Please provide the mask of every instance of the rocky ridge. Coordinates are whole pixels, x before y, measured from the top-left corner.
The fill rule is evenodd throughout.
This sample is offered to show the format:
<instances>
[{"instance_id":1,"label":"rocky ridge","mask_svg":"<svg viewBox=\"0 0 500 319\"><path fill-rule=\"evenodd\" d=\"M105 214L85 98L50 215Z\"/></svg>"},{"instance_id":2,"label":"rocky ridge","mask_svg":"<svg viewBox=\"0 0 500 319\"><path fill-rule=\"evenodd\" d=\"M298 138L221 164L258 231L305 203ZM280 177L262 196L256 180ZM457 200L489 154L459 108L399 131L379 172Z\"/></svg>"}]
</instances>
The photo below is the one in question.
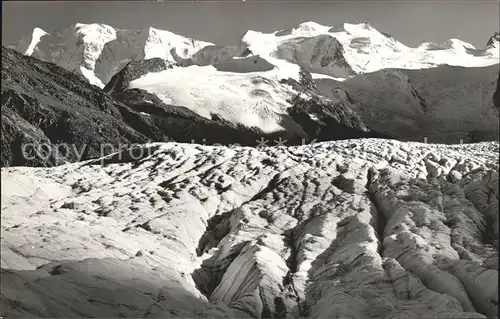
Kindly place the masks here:
<instances>
[{"instance_id":1,"label":"rocky ridge","mask_svg":"<svg viewBox=\"0 0 500 319\"><path fill-rule=\"evenodd\" d=\"M103 156L101 146L108 145L117 149L119 145L127 145L137 143L145 143L149 140L164 141L172 141L156 128L148 118L104 94L101 90L87 82L84 78L51 63L46 63L34 58L24 56L13 50L2 47L2 86L1 90L2 102L2 152L1 165L51 166L66 161L72 161ZM65 149L58 150L58 145L70 146ZM37 152L38 147L45 148ZM55 155L60 152L61 158Z\"/></svg>"},{"instance_id":2,"label":"rocky ridge","mask_svg":"<svg viewBox=\"0 0 500 319\"><path fill-rule=\"evenodd\" d=\"M486 46L486 48L494 48L499 49L500 47L500 32L495 32L490 38L487 43Z\"/></svg>"}]
</instances>

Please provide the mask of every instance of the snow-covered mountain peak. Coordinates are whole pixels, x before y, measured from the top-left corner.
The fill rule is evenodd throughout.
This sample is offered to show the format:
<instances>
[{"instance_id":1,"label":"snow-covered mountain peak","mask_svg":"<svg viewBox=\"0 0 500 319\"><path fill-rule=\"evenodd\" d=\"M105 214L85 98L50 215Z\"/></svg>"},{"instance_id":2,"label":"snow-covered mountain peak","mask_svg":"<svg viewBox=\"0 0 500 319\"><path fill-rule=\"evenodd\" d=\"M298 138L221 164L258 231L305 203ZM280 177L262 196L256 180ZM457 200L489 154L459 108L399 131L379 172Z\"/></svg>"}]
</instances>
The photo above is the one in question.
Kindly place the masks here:
<instances>
[{"instance_id":1,"label":"snow-covered mountain peak","mask_svg":"<svg viewBox=\"0 0 500 319\"><path fill-rule=\"evenodd\" d=\"M344 23L333 26L327 26L311 21L306 21L290 29L266 33L250 30L243 35L239 43L234 46L217 46L211 43L192 39L171 32L150 27L138 30L120 30L104 24L89 24L77 23L62 31L49 35L40 31L35 32L28 38L18 42L13 48L21 52L81 73L92 83L102 87L128 62L159 57L170 63L189 61L187 65L197 64L202 65L215 64L241 57L257 55L282 70L291 69L300 66L311 72L314 78L330 77L342 81L356 74L373 72L388 68L411 69L425 69L445 64L468 67L478 67L498 64L500 60L498 49L498 35L490 40L486 49L475 49L473 45L457 39L451 39L440 44L426 42L415 48L408 47L391 36L378 30L368 23Z\"/></svg>"},{"instance_id":2,"label":"snow-covered mountain peak","mask_svg":"<svg viewBox=\"0 0 500 319\"><path fill-rule=\"evenodd\" d=\"M117 32L114 28L108 25L100 23L82 24L84 23L77 23L66 29L73 30L79 34L92 36L92 35L96 36L99 34L109 34Z\"/></svg>"},{"instance_id":3,"label":"snow-covered mountain peak","mask_svg":"<svg viewBox=\"0 0 500 319\"><path fill-rule=\"evenodd\" d=\"M437 44L430 42L424 43L416 48L409 47L398 41L390 35L378 30L368 23L345 23L333 27L321 25L315 22L308 21L300 24L296 27L271 33L263 33L249 30L243 37L241 42L246 44L254 54L276 58L286 62L298 64L310 72L316 77L329 76L335 78L347 78L355 74L373 72L387 68L416 69L423 69L445 64L468 67L486 66L499 63L498 53L490 52L485 52L475 49L473 45L458 39L451 39L441 44ZM333 46L337 48L329 50L325 48ZM338 66L343 68L339 73Z\"/></svg>"},{"instance_id":4,"label":"snow-covered mountain peak","mask_svg":"<svg viewBox=\"0 0 500 319\"><path fill-rule=\"evenodd\" d=\"M212 43L192 39L167 31L150 27L138 30L121 30L105 24L99 23L86 24L82 23L75 23L60 31L49 34L39 28L35 28L31 35L22 39L9 47L25 54L38 58L42 60L55 63L67 69L81 74L88 79L90 83L102 87L117 72L127 63L131 61L159 57L173 63L182 58L187 58L197 51Z\"/></svg>"},{"instance_id":5,"label":"snow-covered mountain peak","mask_svg":"<svg viewBox=\"0 0 500 319\"><path fill-rule=\"evenodd\" d=\"M49 34L41 28L35 27L32 32L28 35L23 37L18 41L8 46L6 46L10 48L18 51L24 53L22 54L30 55L32 54L34 49L42 37Z\"/></svg>"},{"instance_id":6,"label":"snow-covered mountain peak","mask_svg":"<svg viewBox=\"0 0 500 319\"><path fill-rule=\"evenodd\" d=\"M213 45L213 43L203 41L199 41L194 39L185 37L166 30L162 30L151 27L147 29L148 34L144 48L145 58L147 59L155 57L160 57L173 62L178 60L178 58L187 58L200 49L208 45ZM173 49L177 56L173 56L171 52L169 52Z\"/></svg>"},{"instance_id":7,"label":"snow-covered mountain peak","mask_svg":"<svg viewBox=\"0 0 500 319\"><path fill-rule=\"evenodd\" d=\"M450 49L459 51L463 51L467 49L477 49L471 44L456 38L451 38L443 43L443 45L446 49Z\"/></svg>"},{"instance_id":8,"label":"snow-covered mountain peak","mask_svg":"<svg viewBox=\"0 0 500 319\"><path fill-rule=\"evenodd\" d=\"M43 36L48 34L48 32L47 32L42 29L38 27L34 27L32 35L34 39L35 37L39 38Z\"/></svg>"},{"instance_id":9,"label":"snow-covered mountain peak","mask_svg":"<svg viewBox=\"0 0 500 319\"><path fill-rule=\"evenodd\" d=\"M308 21L300 24L292 30L297 34L301 33L305 33L309 32L314 34L321 33L326 33L330 27L326 26L324 26L313 21Z\"/></svg>"},{"instance_id":10,"label":"snow-covered mountain peak","mask_svg":"<svg viewBox=\"0 0 500 319\"><path fill-rule=\"evenodd\" d=\"M372 31L379 32L372 25L366 22L359 23L355 23L355 24L347 22L343 24L344 30L350 33L356 34L369 33L374 32Z\"/></svg>"},{"instance_id":11,"label":"snow-covered mountain peak","mask_svg":"<svg viewBox=\"0 0 500 319\"><path fill-rule=\"evenodd\" d=\"M361 36L369 36L370 34L378 36L381 33L377 30L370 24L365 22L356 24L350 23L345 23L334 26L325 26L313 21L306 21L291 29L287 30L281 31L281 33L289 33L290 35L301 36L316 36L321 34L342 33L342 32L354 35Z\"/></svg>"},{"instance_id":12,"label":"snow-covered mountain peak","mask_svg":"<svg viewBox=\"0 0 500 319\"><path fill-rule=\"evenodd\" d=\"M68 43L72 43L76 41L77 46L84 46L93 43L104 43L116 37L116 30L112 27L108 25L99 23L83 24L85 23L75 23L60 31L54 33L53 41L55 45L60 46L62 45L57 42L60 41L65 41Z\"/></svg>"}]
</instances>

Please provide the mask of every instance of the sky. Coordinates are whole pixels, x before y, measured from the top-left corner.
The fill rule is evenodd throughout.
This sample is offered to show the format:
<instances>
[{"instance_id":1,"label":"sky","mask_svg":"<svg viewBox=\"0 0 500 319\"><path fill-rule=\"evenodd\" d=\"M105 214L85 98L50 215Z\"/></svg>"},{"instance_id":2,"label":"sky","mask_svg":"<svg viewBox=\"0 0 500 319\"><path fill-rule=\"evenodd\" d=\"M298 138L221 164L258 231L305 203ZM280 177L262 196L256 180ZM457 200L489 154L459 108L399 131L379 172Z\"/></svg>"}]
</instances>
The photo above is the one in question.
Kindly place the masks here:
<instances>
[{"instance_id":1,"label":"sky","mask_svg":"<svg viewBox=\"0 0 500 319\"><path fill-rule=\"evenodd\" d=\"M120 29L139 29L151 26L220 45L235 45L247 30L269 32L290 28L306 21L311 21L330 26L339 25L345 22L353 23L368 22L380 31L388 33L404 44L415 47L426 41L441 42L451 38L457 38L470 43L479 48L483 48L491 35L499 29L500 4L498 0L427 0L369 1L351 0L347 1L297 0L270 0L190 1L170 1L159 2L137 1L2 1L2 44L9 44L29 34L37 26L50 33L54 31L63 29L74 23L104 23Z\"/></svg>"}]
</instances>

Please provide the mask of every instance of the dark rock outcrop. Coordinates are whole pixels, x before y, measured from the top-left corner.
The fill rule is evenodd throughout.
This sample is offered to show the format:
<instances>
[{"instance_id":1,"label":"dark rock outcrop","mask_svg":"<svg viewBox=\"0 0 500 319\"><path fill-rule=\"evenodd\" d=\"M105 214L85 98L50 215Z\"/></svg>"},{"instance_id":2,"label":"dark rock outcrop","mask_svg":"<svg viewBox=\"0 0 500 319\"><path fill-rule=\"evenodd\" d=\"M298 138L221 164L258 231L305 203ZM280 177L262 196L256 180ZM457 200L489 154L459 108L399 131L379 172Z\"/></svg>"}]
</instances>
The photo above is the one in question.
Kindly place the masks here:
<instances>
[{"instance_id":1,"label":"dark rock outcrop","mask_svg":"<svg viewBox=\"0 0 500 319\"><path fill-rule=\"evenodd\" d=\"M315 96L310 99L306 99L296 96L290 101L294 106L287 110L293 120L300 124L304 129L308 135L313 137L319 141L325 141L354 138L373 137L383 137L383 136L369 130L363 123L359 116L344 103L336 103L321 97Z\"/></svg>"},{"instance_id":2,"label":"dark rock outcrop","mask_svg":"<svg viewBox=\"0 0 500 319\"><path fill-rule=\"evenodd\" d=\"M173 65L167 61L160 58L152 58L152 59L133 61L129 62L126 66L113 76L103 89L107 93L123 92L128 86L130 82L146 74L152 72L159 72L173 67Z\"/></svg>"},{"instance_id":3,"label":"dark rock outcrop","mask_svg":"<svg viewBox=\"0 0 500 319\"><path fill-rule=\"evenodd\" d=\"M300 71L300 82L293 79L284 79L280 82L289 85L294 89L300 93L289 101L293 106L288 109L288 113L294 121L300 124L303 128L307 135L321 141L355 138L372 137L380 137L390 138L390 135L383 135L369 129L363 122L359 115L355 112L343 101L334 101L326 98L320 95L311 74L302 67Z\"/></svg>"},{"instance_id":4,"label":"dark rock outcrop","mask_svg":"<svg viewBox=\"0 0 500 319\"><path fill-rule=\"evenodd\" d=\"M486 48L490 48L494 46L496 44L500 43L500 32L496 32L492 35L494 36L491 36L486 45Z\"/></svg>"},{"instance_id":5,"label":"dark rock outcrop","mask_svg":"<svg viewBox=\"0 0 500 319\"><path fill-rule=\"evenodd\" d=\"M500 110L500 72L499 72L496 89L494 94L493 97L493 101L494 107L498 110Z\"/></svg>"}]
</instances>

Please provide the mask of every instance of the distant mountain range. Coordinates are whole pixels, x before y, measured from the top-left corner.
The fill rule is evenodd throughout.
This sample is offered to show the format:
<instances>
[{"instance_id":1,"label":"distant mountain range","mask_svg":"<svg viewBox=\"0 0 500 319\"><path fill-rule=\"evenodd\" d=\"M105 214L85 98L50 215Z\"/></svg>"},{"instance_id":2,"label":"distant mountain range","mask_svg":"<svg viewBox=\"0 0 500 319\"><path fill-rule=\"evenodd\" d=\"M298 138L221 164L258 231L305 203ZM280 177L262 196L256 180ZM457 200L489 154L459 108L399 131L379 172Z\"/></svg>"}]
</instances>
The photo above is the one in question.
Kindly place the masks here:
<instances>
[{"instance_id":1,"label":"distant mountain range","mask_svg":"<svg viewBox=\"0 0 500 319\"><path fill-rule=\"evenodd\" d=\"M485 66L499 63L499 49L498 34L493 35L483 49L477 49L472 45L457 39L451 39L440 44L427 42L414 49L401 43L388 34L380 32L367 23L354 24L346 23L333 27L325 26L312 22L305 22L290 30L282 30L267 34L253 31L247 31L236 46L217 46L211 43L188 38L168 31L149 28L138 30L120 30L104 24L85 24L77 23L65 29L50 34L39 28L35 28L32 33L9 47L27 55L58 64L67 69L81 73L93 84L102 87L109 82L111 77L129 62L158 57L172 63L189 60L195 65L209 65L233 58L257 55L282 69L286 67L294 69L290 63L302 66L308 71L319 76L328 76L343 78L356 74L371 72L387 68L419 69L433 67L443 64L471 67Z\"/></svg>"}]
</instances>

